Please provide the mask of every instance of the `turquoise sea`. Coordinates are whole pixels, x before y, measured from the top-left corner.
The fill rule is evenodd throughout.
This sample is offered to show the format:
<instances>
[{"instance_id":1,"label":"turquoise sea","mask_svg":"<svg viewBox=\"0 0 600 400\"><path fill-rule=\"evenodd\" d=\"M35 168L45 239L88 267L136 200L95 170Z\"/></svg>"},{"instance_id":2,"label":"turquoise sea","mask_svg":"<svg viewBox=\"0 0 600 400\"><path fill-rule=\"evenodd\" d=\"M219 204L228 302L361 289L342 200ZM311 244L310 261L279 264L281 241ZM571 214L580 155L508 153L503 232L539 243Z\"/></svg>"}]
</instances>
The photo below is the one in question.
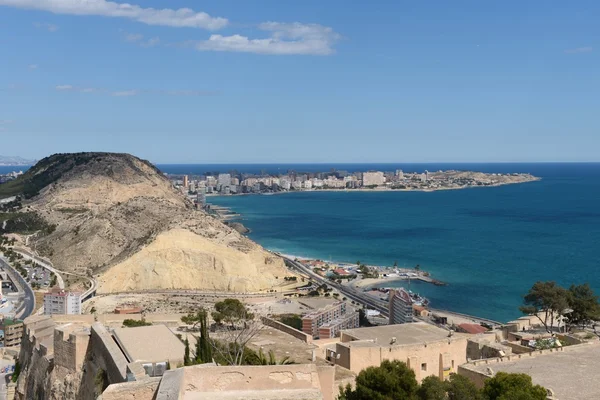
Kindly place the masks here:
<instances>
[{"instance_id":1,"label":"turquoise sea","mask_svg":"<svg viewBox=\"0 0 600 400\"><path fill-rule=\"evenodd\" d=\"M449 284L443 287L412 283L412 289L428 297L434 307L490 318L504 322L520 316L518 309L524 294L536 280L554 280L564 285L589 282L600 295L600 164L522 164L434 165L419 164L412 166L403 165L405 171L449 168L504 172L523 171L542 177L541 181L507 186L434 192L304 192L267 196L262 195L210 197L209 202L231 208L242 215L242 222L251 229L250 237L267 248L286 253L316 258L381 265L419 266ZM373 166L343 166L348 170L367 170ZM313 170L330 170L318 165ZM394 170L393 165L377 169ZM296 170L309 170L296 166Z\"/></svg>"}]
</instances>

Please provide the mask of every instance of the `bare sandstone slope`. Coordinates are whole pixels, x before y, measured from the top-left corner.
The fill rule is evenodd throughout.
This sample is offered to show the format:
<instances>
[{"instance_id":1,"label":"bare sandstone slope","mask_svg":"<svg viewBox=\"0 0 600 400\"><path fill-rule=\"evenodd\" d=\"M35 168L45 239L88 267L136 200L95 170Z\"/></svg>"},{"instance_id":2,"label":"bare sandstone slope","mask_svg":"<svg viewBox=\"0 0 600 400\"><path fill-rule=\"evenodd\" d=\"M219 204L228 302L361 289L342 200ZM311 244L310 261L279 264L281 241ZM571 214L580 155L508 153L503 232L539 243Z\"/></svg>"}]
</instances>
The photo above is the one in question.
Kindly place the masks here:
<instances>
[{"instance_id":1,"label":"bare sandstone slope","mask_svg":"<svg viewBox=\"0 0 600 400\"><path fill-rule=\"evenodd\" d=\"M270 288L278 276L284 276L286 272L275 258L265 257L264 251L255 249L245 252L228 247L213 240L205 238L185 229L174 229L160 234L152 243L123 262L111 268L100 280L102 292L120 292L129 291L139 288L190 289L201 287L221 291L258 291Z\"/></svg>"},{"instance_id":2,"label":"bare sandstone slope","mask_svg":"<svg viewBox=\"0 0 600 400\"><path fill-rule=\"evenodd\" d=\"M51 258L57 268L80 273L102 273L100 291L105 292L174 288L243 291L252 291L270 288L277 283L276 276L284 276L287 272L281 259L274 257L256 244L203 212L195 210L192 204L151 164L127 154L102 153L57 154L41 161L26 178L33 182L38 182L30 207L56 228L52 232L33 241L33 245L43 254Z\"/></svg>"}]
</instances>

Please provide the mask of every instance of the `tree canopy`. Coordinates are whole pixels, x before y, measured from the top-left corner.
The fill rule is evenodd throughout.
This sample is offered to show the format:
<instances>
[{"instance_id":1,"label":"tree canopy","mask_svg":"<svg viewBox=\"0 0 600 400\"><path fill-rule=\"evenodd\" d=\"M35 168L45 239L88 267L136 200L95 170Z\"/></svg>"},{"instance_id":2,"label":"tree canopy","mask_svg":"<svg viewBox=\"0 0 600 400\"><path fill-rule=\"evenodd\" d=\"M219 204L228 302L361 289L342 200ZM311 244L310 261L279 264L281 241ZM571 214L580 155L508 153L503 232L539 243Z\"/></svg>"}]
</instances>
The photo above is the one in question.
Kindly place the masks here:
<instances>
[{"instance_id":1,"label":"tree canopy","mask_svg":"<svg viewBox=\"0 0 600 400\"><path fill-rule=\"evenodd\" d=\"M536 282L524 297L524 304L520 309L523 313L536 315L540 320L548 333L554 333L555 323L559 322L556 327L560 329L560 323L564 320L570 326L579 325L577 326L585 327L600 319L600 306L599 299L592 290L588 283L581 285L572 285L568 290L560 286L554 282Z\"/></svg>"},{"instance_id":2,"label":"tree canopy","mask_svg":"<svg viewBox=\"0 0 600 400\"><path fill-rule=\"evenodd\" d=\"M492 378L486 380L483 390L483 394L486 400L546 400L547 396L547 391L541 385L533 385L531 377L525 374L499 372Z\"/></svg>"},{"instance_id":3,"label":"tree canopy","mask_svg":"<svg viewBox=\"0 0 600 400\"><path fill-rule=\"evenodd\" d=\"M225 322L233 326L239 322L253 319L254 315L250 313L241 301L237 299L226 299L215 304L215 311L211 314L214 321L219 324Z\"/></svg>"},{"instance_id":4,"label":"tree canopy","mask_svg":"<svg viewBox=\"0 0 600 400\"><path fill-rule=\"evenodd\" d=\"M547 392L543 387L533 384L531 379L528 375L499 372L492 378L486 380L484 388L480 390L466 377L456 374L451 374L448 380L442 381L436 376L425 377L420 385L417 382L414 371L401 361L396 360L392 361L387 360L382 362L380 367L370 367L360 372L357 377L354 390L350 385L340 389L338 400L545 400Z\"/></svg>"},{"instance_id":5,"label":"tree canopy","mask_svg":"<svg viewBox=\"0 0 600 400\"><path fill-rule=\"evenodd\" d=\"M357 377L355 390L349 385L341 391L340 400L368 400L416 399L416 394L419 386L416 380L414 371L408 367L405 363L395 360L394 361L384 360L379 367L370 367L361 371Z\"/></svg>"},{"instance_id":6,"label":"tree canopy","mask_svg":"<svg viewBox=\"0 0 600 400\"><path fill-rule=\"evenodd\" d=\"M553 333L555 322L559 321L558 328L560 324L560 319L568 307L568 294L566 290L554 282L545 282L537 281L524 297L524 305L519 308L523 313L535 315L539 318L548 333Z\"/></svg>"},{"instance_id":7,"label":"tree canopy","mask_svg":"<svg viewBox=\"0 0 600 400\"><path fill-rule=\"evenodd\" d=\"M566 315L568 323L571 325L576 325L584 327L596 320L600 320L600 306L598 300L598 298L590 287L588 283L581 285L571 285L568 291L568 301L571 311Z\"/></svg>"}]
</instances>

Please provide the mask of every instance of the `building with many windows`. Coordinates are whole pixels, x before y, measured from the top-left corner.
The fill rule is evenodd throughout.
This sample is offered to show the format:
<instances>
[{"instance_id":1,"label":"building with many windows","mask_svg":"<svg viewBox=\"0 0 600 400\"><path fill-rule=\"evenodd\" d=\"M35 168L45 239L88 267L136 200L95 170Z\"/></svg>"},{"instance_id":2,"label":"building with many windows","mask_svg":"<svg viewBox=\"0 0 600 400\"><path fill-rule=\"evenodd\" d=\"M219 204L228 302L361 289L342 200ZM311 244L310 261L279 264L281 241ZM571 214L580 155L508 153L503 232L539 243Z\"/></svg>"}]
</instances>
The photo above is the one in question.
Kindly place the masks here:
<instances>
[{"instance_id":1,"label":"building with many windows","mask_svg":"<svg viewBox=\"0 0 600 400\"><path fill-rule=\"evenodd\" d=\"M329 306L312 312L302 318L302 331L310 335L314 338L324 338L336 337L342 329L358 328L359 314L345 302L341 301Z\"/></svg>"},{"instance_id":2,"label":"building with many windows","mask_svg":"<svg viewBox=\"0 0 600 400\"><path fill-rule=\"evenodd\" d=\"M383 173L384 172L377 171L373 171L375 172L364 172L363 175L362 179L363 183L363 186L377 186L385 184L385 177Z\"/></svg>"},{"instance_id":3,"label":"building with many windows","mask_svg":"<svg viewBox=\"0 0 600 400\"><path fill-rule=\"evenodd\" d=\"M359 327L359 312L351 311L336 319L319 327L318 331L319 333L319 339L334 338L339 336L341 331L347 329L353 329Z\"/></svg>"},{"instance_id":4,"label":"building with many windows","mask_svg":"<svg viewBox=\"0 0 600 400\"><path fill-rule=\"evenodd\" d=\"M69 292L59 289L54 289L44 295L44 315L61 314L81 314L81 292Z\"/></svg>"},{"instance_id":5,"label":"building with many windows","mask_svg":"<svg viewBox=\"0 0 600 400\"><path fill-rule=\"evenodd\" d=\"M4 333L3 341L4 339L4 347L11 347L20 346L23 333L23 321L15 319L9 318L4 318L1 323L1 328Z\"/></svg>"},{"instance_id":6,"label":"building with many windows","mask_svg":"<svg viewBox=\"0 0 600 400\"><path fill-rule=\"evenodd\" d=\"M413 300L408 292L402 288L395 290L390 290L389 295L389 324L401 324L413 322Z\"/></svg>"}]
</instances>

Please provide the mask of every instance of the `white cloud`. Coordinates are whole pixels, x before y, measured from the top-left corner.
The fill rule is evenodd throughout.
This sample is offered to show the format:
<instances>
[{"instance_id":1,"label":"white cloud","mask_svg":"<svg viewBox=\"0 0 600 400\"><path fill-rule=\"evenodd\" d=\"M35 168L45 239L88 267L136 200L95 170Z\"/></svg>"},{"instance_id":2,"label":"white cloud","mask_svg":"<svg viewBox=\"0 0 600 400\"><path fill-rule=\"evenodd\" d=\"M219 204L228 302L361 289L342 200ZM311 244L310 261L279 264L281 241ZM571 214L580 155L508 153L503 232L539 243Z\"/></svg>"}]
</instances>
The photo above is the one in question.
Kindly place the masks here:
<instances>
[{"instance_id":1,"label":"white cloud","mask_svg":"<svg viewBox=\"0 0 600 400\"><path fill-rule=\"evenodd\" d=\"M44 29L52 33L58 31L59 27L57 25L46 23L35 23L33 24L36 28L40 29ZM4 4L2 3L4 2L0 1L0 5Z\"/></svg>"},{"instance_id":2,"label":"white cloud","mask_svg":"<svg viewBox=\"0 0 600 400\"><path fill-rule=\"evenodd\" d=\"M29 70L35 70L39 68L40 67L36 64L30 64L28 67Z\"/></svg>"},{"instance_id":3,"label":"white cloud","mask_svg":"<svg viewBox=\"0 0 600 400\"><path fill-rule=\"evenodd\" d=\"M0 120L0 132L3 132L7 130L6 126L4 126L10 124L14 121L10 120Z\"/></svg>"},{"instance_id":4,"label":"white cloud","mask_svg":"<svg viewBox=\"0 0 600 400\"><path fill-rule=\"evenodd\" d=\"M108 94L117 97L127 97L141 95L145 94L152 95L184 96L205 96L214 95L217 93L213 91L189 90L145 90L141 89L119 90L111 90L103 88L81 87L70 85L59 85L54 87L57 91L81 93Z\"/></svg>"},{"instance_id":5,"label":"white cloud","mask_svg":"<svg viewBox=\"0 0 600 400\"><path fill-rule=\"evenodd\" d=\"M123 97L134 96L138 94L138 91L136 90L126 90L122 91L118 91L112 92L112 96L121 97Z\"/></svg>"},{"instance_id":6,"label":"white cloud","mask_svg":"<svg viewBox=\"0 0 600 400\"><path fill-rule=\"evenodd\" d=\"M591 47L581 47L577 48L569 49L565 50L565 53L570 54L574 54L589 53L593 51L593 48Z\"/></svg>"},{"instance_id":7,"label":"white cloud","mask_svg":"<svg viewBox=\"0 0 600 400\"><path fill-rule=\"evenodd\" d=\"M195 48L201 51L217 51L244 52L262 54L287 55L328 55L334 52L333 46L342 37L331 28L316 24L286 23L269 22L258 25L260 30L270 32L270 37L261 39L251 39L245 36L237 35L226 36L215 34L211 35L209 39L196 43Z\"/></svg>"},{"instance_id":8,"label":"white cloud","mask_svg":"<svg viewBox=\"0 0 600 400\"><path fill-rule=\"evenodd\" d=\"M51 12L55 14L78 15L87 15L111 17L125 18L149 25L155 25L177 27L201 28L211 30L221 29L228 24L228 19L217 17L212 17L208 14L203 12L196 12L190 8L170 9L164 9L144 8L138 5L125 3L120 3L104 0L0 0L0 5Z\"/></svg>"},{"instance_id":9,"label":"white cloud","mask_svg":"<svg viewBox=\"0 0 600 400\"><path fill-rule=\"evenodd\" d=\"M65 84L67 85L58 85L54 88L58 91L68 91L84 93L96 93L106 91L103 89L101 89L89 87L78 87L71 85Z\"/></svg>"},{"instance_id":10,"label":"white cloud","mask_svg":"<svg viewBox=\"0 0 600 400\"><path fill-rule=\"evenodd\" d=\"M160 44L160 39L157 37L153 37L155 38L148 39L146 42L142 43L142 46L147 47L153 47L159 44Z\"/></svg>"},{"instance_id":11,"label":"white cloud","mask_svg":"<svg viewBox=\"0 0 600 400\"><path fill-rule=\"evenodd\" d=\"M132 34L130 33L125 35L125 40L129 42L137 42L143 39L144 37L143 35L139 34Z\"/></svg>"},{"instance_id":12,"label":"white cloud","mask_svg":"<svg viewBox=\"0 0 600 400\"><path fill-rule=\"evenodd\" d=\"M147 40L144 40L144 36L141 34L129 33L125 33L124 36L124 40L131 43L136 43L143 47L152 47L156 46L160 43L160 39L157 37L151 38Z\"/></svg>"}]
</instances>

